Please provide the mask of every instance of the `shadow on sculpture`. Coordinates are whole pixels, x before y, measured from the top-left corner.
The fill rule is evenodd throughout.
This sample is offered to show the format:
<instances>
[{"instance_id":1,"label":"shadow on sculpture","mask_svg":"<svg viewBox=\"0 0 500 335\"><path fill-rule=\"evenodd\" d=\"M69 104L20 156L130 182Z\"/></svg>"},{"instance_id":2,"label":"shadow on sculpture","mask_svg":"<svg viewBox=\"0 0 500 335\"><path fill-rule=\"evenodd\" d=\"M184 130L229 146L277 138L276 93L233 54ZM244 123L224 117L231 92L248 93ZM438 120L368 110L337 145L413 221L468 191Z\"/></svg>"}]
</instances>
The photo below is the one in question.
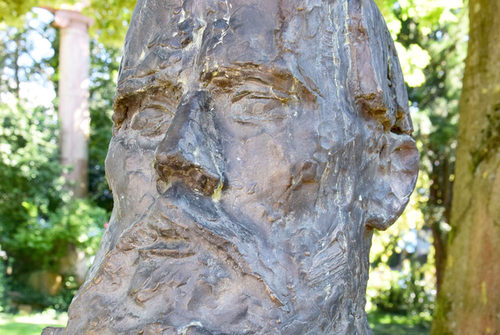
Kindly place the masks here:
<instances>
[{"instance_id":1,"label":"shadow on sculpture","mask_svg":"<svg viewBox=\"0 0 500 335\"><path fill-rule=\"evenodd\" d=\"M372 0L317 1L313 0L180 1L138 0L126 39L115 102L114 131L106 162L107 176L115 198L111 222L87 279L70 305L68 326L64 329L46 329L48 334L370 334L364 309L369 265L368 258L373 229L386 229L401 214L413 189L418 169L418 153L411 135L412 129L405 86L394 47L381 15Z\"/></svg>"}]
</instances>

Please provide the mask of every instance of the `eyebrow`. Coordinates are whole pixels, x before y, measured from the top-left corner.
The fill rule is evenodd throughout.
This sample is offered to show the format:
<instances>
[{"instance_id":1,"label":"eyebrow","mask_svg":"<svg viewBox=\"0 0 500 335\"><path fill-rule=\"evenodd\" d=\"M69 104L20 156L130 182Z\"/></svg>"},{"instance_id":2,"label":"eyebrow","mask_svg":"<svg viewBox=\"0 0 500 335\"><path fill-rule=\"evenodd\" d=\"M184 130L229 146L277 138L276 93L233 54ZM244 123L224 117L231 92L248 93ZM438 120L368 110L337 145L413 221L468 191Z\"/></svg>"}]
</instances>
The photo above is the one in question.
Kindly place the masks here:
<instances>
[{"instance_id":1,"label":"eyebrow","mask_svg":"<svg viewBox=\"0 0 500 335\"><path fill-rule=\"evenodd\" d=\"M263 94L260 98L276 99L284 103L288 103L294 96L307 102L316 102L316 96L299 80L286 70L272 69L263 69L255 65L245 64L237 68L225 67L216 69L202 73L201 80L205 87L215 86L222 91L228 93L234 93L233 102L237 101L254 93ZM237 89L249 84L254 84L270 88L267 92L247 90L243 89L239 91ZM253 98L259 98L257 95Z\"/></svg>"},{"instance_id":2,"label":"eyebrow","mask_svg":"<svg viewBox=\"0 0 500 335\"><path fill-rule=\"evenodd\" d=\"M138 108L143 104L145 100L149 99L153 96L157 96L159 92L169 92L168 96L164 95L166 97L173 100L175 105L180 101L182 90L179 86L169 81L155 81L148 85L134 85L133 78L131 80L119 83L114 100L113 107L114 110L112 118L115 130L119 129L128 116L129 110ZM157 105L162 107L162 109L169 103L160 101L157 99L151 99L151 106Z\"/></svg>"},{"instance_id":3,"label":"eyebrow","mask_svg":"<svg viewBox=\"0 0 500 335\"><path fill-rule=\"evenodd\" d=\"M264 86L268 88L267 90L237 89L233 94L231 101L233 103L237 102L243 98L248 97L254 99L268 99L275 100L279 101L283 103L287 103L292 98L288 92L282 92L274 90L272 86ZM247 87L244 83L242 86Z\"/></svg>"}]
</instances>

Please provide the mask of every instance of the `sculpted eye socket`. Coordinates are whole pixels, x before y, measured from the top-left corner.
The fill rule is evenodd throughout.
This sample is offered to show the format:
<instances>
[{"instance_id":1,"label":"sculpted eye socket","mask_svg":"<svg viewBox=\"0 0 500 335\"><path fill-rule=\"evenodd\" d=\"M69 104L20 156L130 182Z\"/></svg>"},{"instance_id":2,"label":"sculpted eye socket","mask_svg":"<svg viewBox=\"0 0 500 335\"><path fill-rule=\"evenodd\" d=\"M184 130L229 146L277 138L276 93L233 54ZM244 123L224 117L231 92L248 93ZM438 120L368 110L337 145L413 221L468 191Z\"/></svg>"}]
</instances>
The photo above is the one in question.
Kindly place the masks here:
<instances>
[{"instance_id":1,"label":"sculpted eye socket","mask_svg":"<svg viewBox=\"0 0 500 335\"><path fill-rule=\"evenodd\" d=\"M163 107L159 107L154 105L149 105L134 115L131 121L131 128L140 132L140 135L150 137L159 136L164 134L167 130L173 117L173 113Z\"/></svg>"},{"instance_id":2,"label":"sculpted eye socket","mask_svg":"<svg viewBox=\"0 0 500 335\"><path fill-rule=\"evenodd\" d=\"M257 121L267 121L278 120L286 118L288 114L286 106L284 106L282 102L271 97L249 93L235 103L231 103L231 117L236 121L242 122Z\"/></svg>"},{"instance_id":3,"label":"sculpted eye socket","mask_svg":"<svg viewBox=\"0 0 500 335\"><path fill-rule=\"evenodd\" d=\"M230 102L231 118L236 121L242 123L249 123L252 121L265 121L282 120L289 116L290 112L290 100L284 93L274 90L269 86L262 87L261 85L246 85L230 95ZM259 86L257 87L248 87L250 86Z\"/></svg>"}]
</instances>

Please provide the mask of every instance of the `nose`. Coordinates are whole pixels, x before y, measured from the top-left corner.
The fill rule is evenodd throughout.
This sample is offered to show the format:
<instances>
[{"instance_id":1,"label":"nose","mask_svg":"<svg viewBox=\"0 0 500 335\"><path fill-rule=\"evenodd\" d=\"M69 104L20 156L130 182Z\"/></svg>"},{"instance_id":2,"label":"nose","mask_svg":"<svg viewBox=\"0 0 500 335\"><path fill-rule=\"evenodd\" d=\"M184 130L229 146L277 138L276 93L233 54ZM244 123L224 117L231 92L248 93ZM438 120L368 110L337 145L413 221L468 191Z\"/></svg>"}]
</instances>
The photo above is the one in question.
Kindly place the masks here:
<instances>
[{"instance_id":1,"label":"nose","mask_svg":"<svg viewBox=\"0 0 500 335\"><path fill-rule=\"evenodd\" d=\"M197 91L188 94L183 97L170 126L164 138L156 150L154 166L160 179L167 183L182 182L193 190L207 196L212 195L223 186L223 161L219 134L214 121L214 112L210 107L210 98L208 93L204 91Z\"/></svg>"}]
</instances>

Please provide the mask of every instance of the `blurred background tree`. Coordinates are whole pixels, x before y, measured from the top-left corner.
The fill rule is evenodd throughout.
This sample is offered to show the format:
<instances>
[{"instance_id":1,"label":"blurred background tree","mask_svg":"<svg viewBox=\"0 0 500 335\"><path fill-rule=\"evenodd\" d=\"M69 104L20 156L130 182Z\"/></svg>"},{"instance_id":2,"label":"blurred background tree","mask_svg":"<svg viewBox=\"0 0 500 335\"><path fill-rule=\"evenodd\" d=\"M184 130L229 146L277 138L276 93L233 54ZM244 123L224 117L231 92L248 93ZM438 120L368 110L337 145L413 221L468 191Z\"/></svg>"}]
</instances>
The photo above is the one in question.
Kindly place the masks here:
<instances>
[{"instance_id":1,"label":"blurred background tree","mask_svg":"<svg viewBox=\"0 0 500 335\"><path fill-rule=\"evenodd\" d=\"M460 117L458 137L456 179L454 187L454 197L451 209L451 228L444 277L432 328L432 334L440 335L495 334L500 333L500 263L497 258L500 253L500 18L496 14L500 9L500 2L496 0L470 0L470 24L469 49L466 63L463 92L460 103Z\"/></svg>"},{"instance_id":2,"label":"blurred background tree","mask_svg":"<svg viewBox=\"0 0 500 335\"><path fill-rule=\"evenodd\" d=\"M0 59L1 69L0 154L2 158L0 170L0 246L4 253L4 297L12 302L34 304L65 309L78 285L75 274L63 273L64 254L71 250L84 250L89 261L112 208L112 198L104 176L104 160L111 133L112 98L115 88L122 41L135 3L134 0L86 1L82 12L96 20L90 30L91 40L90 112L91 118L88 172L88 196L81 200L72 200L65 190L61 178L65 167L59 163L57 101L54 92L52 101L45 105L38 104L33 85L43 86L56 93L58 84L58 33L34 6L57 8L74 5L76 1L21 1L0 0ZM455 174L458 110L468 37L467 4L459 0L440 1L430 0L376 0L385 18L395 42L406 80L417 142L421 153L421 171L416 189L407 210L400 220L386 232L376 232L371 257L372 266L368 288L368 308L376 334L383 334L386 328L375 325L384 322L400 323L397 318L383 319L387 315L403 315L410 326L405 331L410 333L414 323L422 325L421 332L426 333L435 305L435 297L441 286L448 249L452 192ZM27 278L40 271L61 277L61 287L55 295L35 293L36 289ZM32 45L45 40L52 52L41 58ZM387 334L397 334L392 328Z\"/></svg>"}]
</instances>

